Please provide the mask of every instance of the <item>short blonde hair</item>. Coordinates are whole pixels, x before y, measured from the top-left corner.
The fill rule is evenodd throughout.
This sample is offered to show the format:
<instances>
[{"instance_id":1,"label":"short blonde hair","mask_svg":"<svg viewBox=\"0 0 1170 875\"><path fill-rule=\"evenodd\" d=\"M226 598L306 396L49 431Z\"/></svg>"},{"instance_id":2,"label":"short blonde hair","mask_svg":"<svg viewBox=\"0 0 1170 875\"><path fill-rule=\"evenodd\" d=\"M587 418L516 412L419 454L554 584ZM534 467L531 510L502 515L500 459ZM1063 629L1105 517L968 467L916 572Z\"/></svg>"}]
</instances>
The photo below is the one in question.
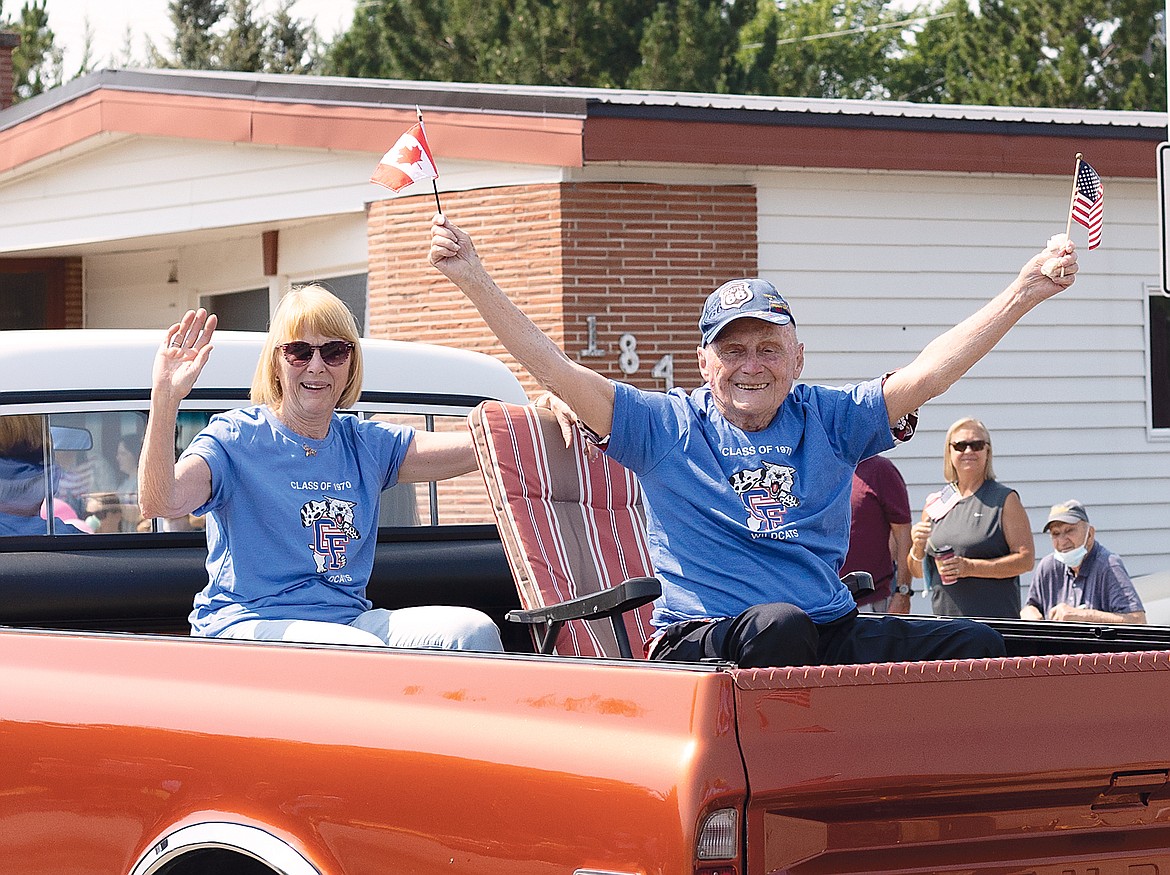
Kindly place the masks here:
<instances>
[{"instance_id":1,"label":"short blonde hair","mask_svg":"<svg viewBox=\"0 0 1170 875\"><path fill-rule=\"evenodd\" d=\"M354 342L354 347L349 360L349 377L336 405L339 409L351 407L360 395L364 371L359 331L354 316L344 302L326 288L315 284L292 289L282 298L275 311L253 379L250 396L253 403L277 408L283 400L283 389L280 384L277 358L281 344L300 339L307 333Z\"/></svg>"},{"instance_id":2,"label":"short blonde hair","mask_svg":"<svg viewBox=\"0 0 1170 875\"><path fill-rule=\"evenodd\" d=\"M951 445L953 434L963 428L968 428L981 434L983 439L987 441L984 476L985 480L995 480L995 475L992 462L992 448L989 430L980 420L969 417L965 417L958 420L950 426L945 436L943 467L944 471L944 478L946 482L953 482L957 480L957 472L951 457Z\"/></svg>"}]
</instances>

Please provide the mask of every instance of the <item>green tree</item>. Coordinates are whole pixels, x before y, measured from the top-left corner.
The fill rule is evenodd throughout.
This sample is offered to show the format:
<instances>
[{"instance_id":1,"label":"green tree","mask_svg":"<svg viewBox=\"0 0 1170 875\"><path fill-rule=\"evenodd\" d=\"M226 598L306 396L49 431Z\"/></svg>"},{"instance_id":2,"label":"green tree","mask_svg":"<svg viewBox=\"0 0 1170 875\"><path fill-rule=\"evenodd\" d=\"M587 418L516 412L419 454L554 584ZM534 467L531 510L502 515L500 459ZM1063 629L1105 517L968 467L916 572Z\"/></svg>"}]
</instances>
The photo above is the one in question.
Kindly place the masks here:
<instances>
[{"instance_id":1,"label":"green tree","mask_svg":"<svg viewBox=\"0 0 1170 875\"><path fill-rule=\"evenodd\" d=\"M266 72L301 74L315 72L320 62L321 49L320 40L313 25L292 17L291 8L295 0L281 0L266 31L263 52L263 68Z\"/></svg>"},{"instance_id":2,"label":"green tree","mask_svg":"<svg viewBox=\"0 0 1170 875\"><path fill-rule=\"evenodd\" d=\"M225 16L227 9L227 0L169 0L168 9L174 31L170 39L170 56L165 56L152 45L148 48L152 63L159 67L182 69L216 69L218 61L216 54L216 38L212 30Z\"/></svg>"},{"instance_id":3,"label":"green tree","mask_svg":"<svg viewBox=\"0 0 1170 875\"><path fill-rule=\"evenodd\" d=\"M747 93L833 98L886 98L891 93L888 84L897 60L907 49L905 20L919 13L891 9L887 0L758 0L753 17L742 27L737 55L741 89Z\"/></svg>"},{"instance_id":4,"label":"green tree","mask_svg":"<svg viewBox=\"0 0 1170 875\"><path fill-rule=\"evenodd\" d=\"M964 0L948 0L942 9L949 15L925 24L891 78L893 96L928 102L1080 108L1165 109L1165 43L1158 30L1162 7L1149 0L1069 0L1060 4L1042 0L982 0L977 9L971 10Z\"/></svg>"},{"instance_id":5,"label":"green tree","mask_svg":"<svg viewBox=\"0 0 1170 875\"><path fill-rule=\"evenodd\" d=\"M1107 109L1167 111L1166 50L1164 19L1166 7L1162 0L1130 0L1125 6L1125 16L1120 18L1108 41L1108 50L1101 62L1099 89L1103 98L1101 105Z\"/></svg>"},{"instance_id":6,"label":"green tree","mask_svg":"<svg viewBox=\"0 0 1170 875\"><path fill-rule=\"evenodd\" d=\"M639 47L641 61L628 80L628 87L654 89L714 92L735 91L740 77L735 71L735 49L741 24L739 20L747 4L726 3L721 0L678 0L670 3L658 3L645 25Z\"/></svg>"},{"instance_id":7,"label":"green tree","mask_svg":"<svg viewBox=\"0 0 1170 875\"><path fill-rule=\"evenodd\" d=\"M20 34L21 40L12 57L14 84L14 99L18 101L30 98L62 83L63 79L63 53L57 45L55 35L49 24L45 0L29 0L21 8L15 19L6 18L0 1L0 28Z\"/></svg>"},{"instance_id":8,"label":"green tree","mask_svg":"<svg viewBox=\"0 0 1170 875\"><path fill-rule=\"evenodd\" d=\"M455 36L447 36L447 27L454 4L451 0L434 0L430 2L411 0L381 0L358 4L351 27L338 37L327 50L324 64L327 74L398 79L433 79L441 81L474 81L474 59L467 48L456 45Z\"/></svg>"},{"instance_id":9,"label":"green tree","mask_svg":"<svg viewBox=\"0 0 1170 875\"><path fill-rule=\"evenodd\" d=\"M256 21L253 0L227 0L226 18L230 26L223 36L212 40L216 69L253 72L262 70L265 42L265 27Z\"/></svg>"},{"instance_id":10,"label":"green tree","mask_svg":"<svg viewBox=\"0 0 1170 875\"><path fill-rule=\"evenodd\" d=\"M174 31L170 41L170 56L163 55L152 45L149 51L153 65L166 68L224 70L248 72L305 73L314 71L319 59L319 38L312 24L293 17L291 11L294 0L282 0L271 20L264 24L258 19L257 0L171 0L169 8Z\"/></svg>"},{"instance_id":11,"label":"green tree","mask_svg":"<svg viewBox=\"0 0 1170 875\"><path fill-rule=\"evenodd\" d=\"M358 5L352 25L327 50L325 71L341 75L391 78L611 87L626 85L632 70L640 63L638 50L646 17L655 9L655 0L562 0L556 3L539 0L372 0Z\"/></svg>"}]
</instances>

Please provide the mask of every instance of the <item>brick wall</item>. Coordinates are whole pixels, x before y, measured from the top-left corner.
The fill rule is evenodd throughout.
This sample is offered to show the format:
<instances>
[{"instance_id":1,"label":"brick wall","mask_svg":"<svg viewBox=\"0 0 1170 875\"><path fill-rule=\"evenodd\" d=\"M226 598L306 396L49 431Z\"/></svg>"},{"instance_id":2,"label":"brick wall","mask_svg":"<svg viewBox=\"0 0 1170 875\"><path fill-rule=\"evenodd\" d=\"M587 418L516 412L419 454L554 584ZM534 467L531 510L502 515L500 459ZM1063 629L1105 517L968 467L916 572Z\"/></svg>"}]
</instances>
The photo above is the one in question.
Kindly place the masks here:
<instances>
[{"instance_id":1,"label":"brick wall","mask_svg":"<svg viewBox=\"0 0 1170 875\"><path fill-rule=\"evenodd\" d=\"M12 58L15 48L19 46L21 40L19 35L13 32L0 32L0 110L7 108L13 104L15 79Z\"/></svg>"},{"instance_id":2,"label":"brick wall","mask_svg":"<svg viewBox=\"0 0 1170 875\"><path fill-rule=\"evenodd\" d=\"M757 273L756 199L753 187L575 183L521 186L444 194L443 209L475 240L477 251L495 280L528 315L570 355L603 374L647 388L662 388L665 383L650 376L652 367L668 352L673 356L675 384L689 388L700 383L695 354L698 315L705 296L724 280ZM534 380L505 352L468 300L425 260L434 201L431 194L373 202L369 216L369 333L374 337L439 343L487 353L506 361L532 398L540 391ZM439 483L440 519L446 523L491 521L490 505L480 477L473 475ZM640 369L629 375L620 370L621 355L636 352ZM596 318L593 344L602 355L582 355L589 346L589 317ZM634 349L622 349L621 337L632 333ZM425 490L419 490L425 518Z\"/></svg>"},{"instance_id":3,"label":"brick wall","mask_svg":"<svg viewBox=\"0 0 1170 875\"><path fill-rule=\"evenodd\" d=\"M700 383L694 353L698 339L697 320L702 301L711 290L729 278L755 274L757 267L756 200L752 186L665 185L624 183L571 183L507 187L445 194L443 210L471 234L486 266L498 283L544 331L574 357L603 374L647 388L663 388L663 382L651 376L651 369L667 352L673 356L675 384L690 388ZM538 390L533 380L503 350L468 301L425 260L433 198L429 195L373 202L369 218L369 322L371 336L434 342L485 352L507 361L531 395ZM589 317L595 317L594 356L584 354L589 348ZM621 361L631 362L636 353L639 370L624 374ZM621 342L623 334L633 334L633 344Z\"/></svg>"},{"instance_id":4,"label":"brick wall","mask_svg":"<svg viewBox=\"0 0 1170 875\"><path fill-rule=\"evenodd\" d=\"M79 257L70 257L62 259L64 266L64 328L84 328L84 309L83 300L84 284L83 259Z\"/></svg>"}]
</instances>

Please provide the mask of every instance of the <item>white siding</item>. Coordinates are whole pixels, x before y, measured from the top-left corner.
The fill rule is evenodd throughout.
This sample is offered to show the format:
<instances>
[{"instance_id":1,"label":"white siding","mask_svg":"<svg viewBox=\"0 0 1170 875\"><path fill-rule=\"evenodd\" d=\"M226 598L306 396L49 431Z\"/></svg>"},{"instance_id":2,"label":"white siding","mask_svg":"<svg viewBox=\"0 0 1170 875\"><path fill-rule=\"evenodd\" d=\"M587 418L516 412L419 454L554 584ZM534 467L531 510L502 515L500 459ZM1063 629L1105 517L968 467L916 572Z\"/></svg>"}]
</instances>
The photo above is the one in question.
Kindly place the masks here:
<instances>
[{"instance_id":1,"label":"white siding","mask_svg":"<svg viewBox=\"0 0 1170 875\"><path fill-rule=\"evenodd\" d=\"M1073 238L1080 246L1081 273L1074 288L1031 312L963 381L924 407L919 436L890 453L907 480L915 513L942 478L942 439L949 424L965 414L982 419L991 430L998 478L1018 490L1032 521L1038 557L1052 551L1048 537L1039 533L1051 504L1073 496L1085 502L1102 542L1122 556L1134 576L1170 568L1170 444L1147 433L1145 286L1160 281L1157 186L1153 180L1114 180L1107 177L1103 247L1088 253L1083 228L1074 225ZM804 381L837 384L867 378L907 363L927 342L975 310L1007 284L1049 235L1065 231L1072 172L1065 178L824 171L759 172L755 181L759 187L760 269L792 302L807 355Z\"/></svg>"},{"instance_id":2,"label":"white siding","mask_svg":"<svg viewBox=\"0 0 1170 875\"><path fill-rule=\"evenodd\" d=\"M389 191L368 181L381 155L203 141L136 137L103 139L59 162L39 162L35 169L0 178L0 254L30 254L36 251L104 241L129 240L236 227L250 224L308 220L339 214L363 215L367 202L388 197ZM560 169L443 161L441 184L462 187L488 186L560 178Z\"/></svg>"}]
</instances>

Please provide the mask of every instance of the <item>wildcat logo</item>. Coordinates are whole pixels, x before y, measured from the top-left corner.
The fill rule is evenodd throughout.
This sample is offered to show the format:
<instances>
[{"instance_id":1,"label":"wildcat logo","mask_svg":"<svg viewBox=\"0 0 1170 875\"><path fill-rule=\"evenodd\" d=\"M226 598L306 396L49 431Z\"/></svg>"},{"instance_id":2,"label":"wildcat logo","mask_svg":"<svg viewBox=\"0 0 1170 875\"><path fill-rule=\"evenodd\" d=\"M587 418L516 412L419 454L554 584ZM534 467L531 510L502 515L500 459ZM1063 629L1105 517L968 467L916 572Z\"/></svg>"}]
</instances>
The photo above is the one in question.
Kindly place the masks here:
<instances>
[{"instance_id":1,"label":"wildcat logo","mask_svg":"<svg viewBox=\"0 0 1170 875\"><path fill-rule=\"evenodd\" d=\"M314 527L314 543L310 545L313 552L318 573L338 570L346 565L346 546L350 540L359 540L361 536L353 524L355 503L332 497L319 500L312 500L302 506L300 514L303 528Z\"/></svg>"},{"instance_id":2,"label":"wildcat logo","mask_svg":"<svg viewBox=\"0 0 1170 875\"><path fill-rule=\"evenodd\" d=\"M795 468L763 460L761 468L740 470L729 479L730 484L741 499L748 512L747 525L752 532L769 532L783 527L786 510L799 506L800 501L793 493Z\"/></svg>"}]
</instances>

